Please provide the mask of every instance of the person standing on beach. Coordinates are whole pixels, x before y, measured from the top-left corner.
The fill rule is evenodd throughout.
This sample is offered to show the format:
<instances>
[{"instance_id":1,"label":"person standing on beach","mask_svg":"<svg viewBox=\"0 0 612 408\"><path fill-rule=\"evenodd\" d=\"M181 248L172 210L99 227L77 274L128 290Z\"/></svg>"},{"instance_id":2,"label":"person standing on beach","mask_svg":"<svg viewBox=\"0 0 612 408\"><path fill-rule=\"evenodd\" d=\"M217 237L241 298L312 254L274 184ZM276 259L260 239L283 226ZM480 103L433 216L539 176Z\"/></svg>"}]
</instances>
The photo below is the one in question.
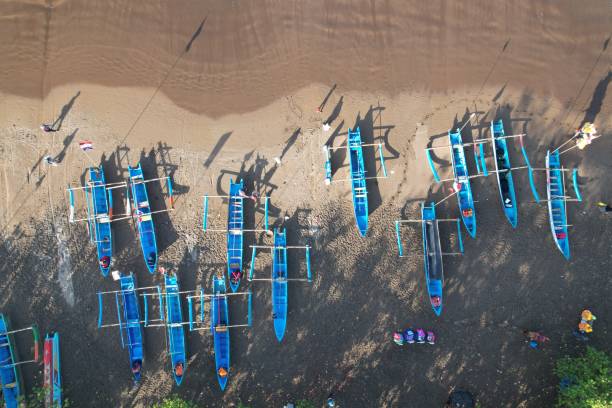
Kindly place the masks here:
<instances>
[{"instance_id":1,"label":"person standing on beach","mask_svg":"<svg viewBox=\"0 0 612 408\"><path fill-rule=\"evenodd\" d=\"M530 348L537 349L541 343L542 345L546 342L551 340L538 331L533 331L523 330L523 334L527 336Z\"/></svg>"},{"instance_id":2,"label":"person standing on beach","mask_svg":"<svg viewBox=\"0 0 612 408\"><path fill-rule=\"evenodd\" d=\"M50 155L46 155L43 159L46 164L52 166L58 166L59 164L57 160L53 159Z\"/></svg>"},{"instance_id":3,"label":"person standing on beach","mask_svg":"<svg viewBox=\"0 0 612 408\"><path fill-rule=\"evenodd\" d=\"M56 132L58 131L51 126L52 125L45 124L41 124L40 128L46 133Z\"/></svg>"},{"instance_id":4,"label":"person standing on beach","mask_svg":"<svg viewBox=\"0 0 612 408\"><path fill-rule=\"evenodd\" d=\"M597 202L596 204L599 208L601 212L606 213L612 212L612 207L610 204L603 202Z\"/></svg>"}]
</instances>

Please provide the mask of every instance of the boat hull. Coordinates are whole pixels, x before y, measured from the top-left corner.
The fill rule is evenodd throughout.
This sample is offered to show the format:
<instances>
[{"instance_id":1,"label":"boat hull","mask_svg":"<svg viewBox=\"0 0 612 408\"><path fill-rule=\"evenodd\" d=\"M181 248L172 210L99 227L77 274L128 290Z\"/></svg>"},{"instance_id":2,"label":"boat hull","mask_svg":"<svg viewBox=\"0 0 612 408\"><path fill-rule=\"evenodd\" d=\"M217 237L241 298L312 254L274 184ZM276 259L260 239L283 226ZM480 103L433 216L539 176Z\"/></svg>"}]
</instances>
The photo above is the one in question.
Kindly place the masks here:
<instances>
[{"instance_id":1,"label":"boat hull","mask_svg":"<svg viewBox=\"0 0 612 408\"><path fill-rule=\"evenodd\" d=\"M444 279L442 255L438 224L436 217L434 203L432 203L428 207L424 202L421 204L422 222L422 229L424 252L424 267L426 282L430 303L434 312L438 316L441 314L443 306L443 287ZM439 304L435 305L433 300L436 296L439 300Z\"/></svg>"},{"instance_id":2,"label":"boat hull","mask_svg":"<svg viewBox=\"0 0 612 408\"><path fill-rule=\"evenodd\" d=\"M60 363L59 334L55 333L53 334L47 334L44 344L44 352L43 356L44 370L45 402L45 407L50 408L62 408L61 368Z\"/></svg>"},{"instance_id":3,"label":"boat hull","mask_svg":"<svg viewBox=\"0 0 612 408\"><path fill-rule=\"evenodd\" d=\"M132 215L136 221L140 239L141 247L146 266L150 273L154 273L157 266L158 256L158 252L156 242L155 230L146 186L140 162L137 167L128 167L130 179L131 192L134 211Z\"/></svg>"},{"instance_id":4,"label":"boat hull","mask_svg":"<svg viewBox=\"0 0 612 408\"><path fill-rule=\"evenodd\" d=\"M227 271L231 289L233 293L238 290L241 280L241 276L233 278L234 273L238 273L242 274L243 264L243 239L244 217L244 199L240 193L243 189L243 181L235 183L230 179L230 189L228 209L227 246Z\"/></svg>"},{"instance_id":5,"label":"boat hull","mask_svg":"<svg viewBox=\"0 0 612 408\"><path fill-rule=\"evenodd\" d=\"M98 167L89 167L89 189L91 196L91 207L93 218L93 222L91 226L94 230L93 239L97 247L98 263L103 276L108 276L112 255L111 209L109 203L109 193L106 187L106 182L102 166Z\"/></svg>"},{"instance_id":6,"label":"boat hull","mask_svg":"<svg viewBox=\"0 0 612 408\"><path fill-rule=\"evenodd\" d=\"M351 175L352 195L354 213L358 229L361 236L365 236L368 228L368 196L363 155L362 141L359 126L353 131L348 128L348 149L349 163Z\"/></svg>"},{"instance_id":7,"label":"boat hull","mask_svg":"<svg viewBox=\"0 0 612 408\"><path fill-rule=\"evenodd\" d=\"M506 138L504 140L505 133L502 120L501 119L491 123L491 127L492 145L496 172L502 207L503 211L513 228L516 228L518 220L518 203L517 203L508 150Z\"/></svg>"},{"instance_id":8,"label":"boat hull","mask_svg":"<svg viewBox=\"0 0 612 408\"><path fill-rule=\"evenodd\" d=\"M280 343L283 339L286 328L287 318L288 296L288 288L286 234L285 230L276 229L274 237L274 245L272 257L272 289L272 315L274 324L275 334Z\"/></svg>"},{"instance_id":9,"label":"boat hull","mask_svg":"<svg viewBox=\"0 0 612 408\"><path fill-rule=\"evenodd\" d=\"M179 290L177 277L165 274L165 289L166 317L169 345L169 349L174 378L177 385L181 385L186 367L186 352L182 314Z\"/></svg>"},{"instance_id":10,"label":"boat hull","mask_svg":"<svg viewBox=\"0 0 612 408\"><path fill-rule=\"evenodd\" d=\"M4 401L7 408L18 408L20 400L23 396L22 382L18 366L13 365L17 362L16 352L11 334L7 334L10 330L8 319L2 314L0 314L0 377Z\"/></svg>"},{"instance_id":11,"label":"boat hull","mask_svg":"<svg viewBox=\"0 0 612 408\"><path fill-rule=\"evenodd\" d=\"M567 224L566 196L564 178L564 173L561 167L558 150L553 152L548 151L546 158L547 190L549 219L552 235L556 245L566 259L570 260L570 255L569 238Z\"/></svg>"},{"instance_id":12,"label":"boat hull","mask_svg":"<svg viewBox=\"0 0 612 408\"><path fill-rule=\"evenodd\" d=\"M133 274L120 277L120 285L123 308L123 313L124 327L119 330L124 330L129 354L130 366L134 380L137 384L141 379L141 375L144 357L143 336L141 325L139 302L136 290L136 283Z\"/></svg>"},{"instance_id":13,"label":"boat hull","mask_svg":"<svg viewBox=\"0 0 612 408\"><path fill-rule=\"evenodd\" d=\"M475 238L476 232L476 215L472 192L462 139L460 132L448 132L451 148L451 154L455 183L459 185L460 189L457 194L458 203L462 220L468 232L472 238Z\"/></svg>"},{"instance_id":14,"label":"boat hull","mask_svg":"<svg viewBox=\"0 0 612 408\"><path fill-rule=\"evenodd\" d=\"M213 279L213 296L211 304L211 331L213 335L215 358L216 372L219 385L222 391L226 388L230 370L230 340L228 328L229 323L228 299L226 295L226 288L224 279L215 276ZM221 369L225 370L225 375L221 375ZM225 329L219 329L219 327L225 327Z\"/></svg>"}]
</instances>

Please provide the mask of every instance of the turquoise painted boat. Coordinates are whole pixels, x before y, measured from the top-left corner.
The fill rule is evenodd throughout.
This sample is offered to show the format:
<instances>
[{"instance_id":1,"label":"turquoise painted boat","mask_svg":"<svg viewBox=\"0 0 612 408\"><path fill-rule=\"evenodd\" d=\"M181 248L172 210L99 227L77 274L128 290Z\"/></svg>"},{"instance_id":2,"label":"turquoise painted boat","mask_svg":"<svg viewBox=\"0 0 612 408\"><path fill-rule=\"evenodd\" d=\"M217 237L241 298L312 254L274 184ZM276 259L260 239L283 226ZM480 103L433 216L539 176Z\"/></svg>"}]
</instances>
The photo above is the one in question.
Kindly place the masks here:
<instances>
[{"instance_id":1,"label":"turquoise painted boat","mask_svg":"<svg viewBox=\"0 0 612 408\"><path fill-rule=\"evenodd\" d=\"M495 167L500 195L503 211L513 228L516 228L518 220L518 203L517 203L508 149L504 130L503 121L500 119L491 123L491 132L493 152Z\"/></svg>"},{"instance_id":2,"label":"turquoise painted boat","mask_svg":"<svg viewBox=\"0 0 612 408\"><path fill-rule=\"evenodd\" d=\"M561 166L560 161L559 152L556 150L552 152L548 151L546 158L547 189L548 207L549 217L552 235L556 245L566 259L570 260L570 251L567 221L566 197L564 171ZM574 186L577 191L576 180Z\"/></svg>"},{"instance_id":3,"label":"turquoise painted boat","mask_svg":"<svg viewBox=\"0 0 612 408\"><path fill-rule=\"evenodd\" d=\"M229 320L228 299L226 293L226 287L224 277L213 276L213 293L211 301L211 331L213 336L217 379L221 389L223 391L226 387L230 369L230 351Z\"/></svg>"},{"instance_id":4,"label":"turquoise painted boat","mask_svg":"<svg viewBox=\"0 0 612 408\"><path fill-rule=\"evenodd\" d=\"M92 199L88 201L89 210L91 215L89 224L90 228L93 232L92 239L95 242L97 249L99 267L104 277L108 276L109 271L112 258L112 238L111 229L112 207L112 194L107 189L103 168L101 167L90 167L88 172L89 174L89 181L88 188L85 189L86 194L90 194Z\"/></svg>"},{"instance_id":5,"label":"turquoise painted boat","mask_svg":"<svg viewBox=\"0 0 612 408\"><path fill-rule=\"evenodd\" d=\"M358 229L361 236L365 236L368 228L368 196L366 180L361 136L359 126L354 130L348 129L348 152L350 169L350 173L354 213Z\"/></svg>"},{"instance_id":6,"label":"turquoise painted boat","mask_svg":"<svg viewBox=\"0 0 612 408\"><path fill-rule=\"evenodd\" d=\"M243 240L244 218L244 199L240 193L243 189L243 181L234 183L233 180L230 180L230 187L228 211L227 244L227 272L232 292L236 292L239 287L242 278L243 258Z\"/></svg>"},{"instance_id":7,"label":"turquoise painted boat","mask_svg":"<svg viewBox=\"0 0 612 408\"><path fill-rule=\"evenodd\" d=\"M272 274L271 278L272 302L272 315L276 337L280 343L283 339L286 328L287 320L288 294L288 278L287 255L286 230L276 229L274 235L274 246L272 250Z\"/></svg>"},{"instance_id":8,"label":"turquoise painted boat","mask_svg":"<svg viewBox=\"0 0 612 408\"><path fill-rule=\"evenodd\" d=\"M153 221L145 182L140 163L135 167L128 166L129 173L131 192L133 204L133 210L132 214L137 224L140 239L141 247L146 265L150 273L154 273L157 266L158 256L158 252L156 242L155 230Z\"/></svg>"},{"instance_id":9,"label":"turquoise painted boat","mask_svg":"<svg viewBox=\"0 0 612 408\"><path fill-rule=\"evenodd\" d=\"M459 129L454 132L450 131L448 132L452 152L451 157L455 183L455 187L459 187L459 191L457 194L459 208L461 213L461 217L466 228L471 237L475 238L476 232L476 215L472 192L462 139Z\"/></svg>"},{"instance_id":10,"label":"turquoise painted boat","mask_svg":"<svg viewBox=\"0 0 612 408\"><path fill-rule=\"evenodd\" d=\"M43 358L44 366L45 405L48 408L60 408L63 406L62 393L61 372L59 338L59 333L48 333L45 337Z\"/></svg>"},{"instance_id":11,"label":"turquoise painted boat","mask_svg":"<svg viewBox=\"0 0 612 408\"><path fill-rule=\"evenodd\" d=\"M438 222L436 219L435 207L433 201L428 207L424 202L421 204L422 222L422 230L424 253L424 266L427 288L430 302L435 314L438 316L441 314L443 306L443 292L444 276L442 254Z\"/></svg>"},{"instance_id":12,"label":"turquoise painted boat","mask_svg":"<svg viewBox=\"0 0 612 408\"><path fill-rule=\"evenodd\" d=\"M186 348L181 306L177 275L165 274L165 291L166 313L166 320L168 335L168 342L173 374L176 384L181 385L186 367Z\"/></svg>"},{"instance_id":13,"label":"turquoise painted boat","mask_svg":"<svg viewBox=\"0 0 612 408\"><path fill-rule=\"evenodd\" d=\"M17 356L9 326L8 320L4 314L0 314L0 377L2 384L2 392L6 408L17 408L23 396L23 392L21 374L17 365Z\"/></svg>"}]
</instances>

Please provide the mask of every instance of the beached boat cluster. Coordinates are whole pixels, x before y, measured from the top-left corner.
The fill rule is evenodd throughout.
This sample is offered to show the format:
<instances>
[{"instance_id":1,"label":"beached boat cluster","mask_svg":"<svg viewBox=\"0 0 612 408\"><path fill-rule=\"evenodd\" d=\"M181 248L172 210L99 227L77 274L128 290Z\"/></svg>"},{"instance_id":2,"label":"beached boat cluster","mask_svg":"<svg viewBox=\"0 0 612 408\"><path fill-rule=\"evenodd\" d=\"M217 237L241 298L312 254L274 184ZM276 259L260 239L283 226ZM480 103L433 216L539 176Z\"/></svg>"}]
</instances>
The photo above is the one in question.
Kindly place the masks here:
<instances>
[{"instance_id":1,"label":"beached boat cluster","mask_svg":"<svg viewBox=\"0 0 612 408\"><path fill-rule=\"evenodd\" d=\"M144 366L144 329L160 328L166 331L167 354L172 375L177 385L181 384L187 372L187 333L197 331L209 332L213 339L215 372L221 389L225 389L231 372L230 347L230 329L252 326L252 294L250 290L239 291L242 280L271 282L273 331L281 343L287 327L289 281L313 282L310 264L311 248L307 245L288 245L286 228L270 229L268 218L269 197L246 193L243 181L230 180L228 194L221 196L204 195L202 226L204 233L224 233L226 240L226 272L220 271L212 277L209 288L189 289L181 288L177 274L159 266L154 215L174 209L172 181L169 177L146 179L140 164L129 168L129 180L107 183L102 166L88 168L85 185L67 188L71 223L84 222L87 226L90 239L97 249L97 261L103 278L111 274L118 286L116 290L97 293L99 303L98 328L117 328L122 347L127 349L127 359L135 383L141 382ZM547 152L545 168L532 168L523 141L525 134L506 135L502 119L490 124L490 138L464 143L462 137L463 126L448 131L448 145L425 148L425 154L436 183L452 182L452 194L437 202L421 202L421 219L399 219L394 224L400 258L406 256L401 231L404 224L421 223L425 280L431 306L436 315L442 314L444 281L443 256L464 254L461 223L473 239L477 235L476 209L470 182L475 178L495 174L503 213L514 229L518 224L518 204L512 172L521 169L528 170L531 189L536 202L547 201L553 239L565 258L569 259L570 253L566 204L573 200L581 201L576 169L564 169L561 163L559 149ZM325 184L343 181L350 182L357 231L366 238L368 227L368 179L388 178L382 143L363 144L359 128L348 129L346 143L340 146L323 145ZM11 331L6 317L0 314L0 352L3 396L7 407L16 407L24 392L18 369L21 364L39 361L37 326ZM137 229L145 267L152 274L159 270L164 279L159 285L138 287L135 273L123 273L113 260L113 242L112 223L131 219ZM49 406L62 406L61 390L59 334L49 333L44 343L45 383ZM13 333L30 330L33 334L34 358L20 362L15 353ZM441 246L439 225L442 221L456 224L458 252L444 251ZM449 150L453 173L449 179L441 179L436 169L431 151ZM288 277L288 250L304 251L306 277ZM220 200L227 205L227 224L222 228L209 225L209 205L212 200ZM153 210L149 201L148 186L150 182L165 182L164 196L169 200L165 209ZM334 180L332 164L335 151L345 149L349 164L349 179ZM272 262L269 278L254 277L257 252L271 250ZM435 206L453 196L457 197L459 217L438 218ZM241 299L247 302L247 315L244 321L229 315L229 299ZM262 233L273 238L273 245L255 245L245 248L244 233ZM377 174L367 175L363 148L372 148L380 163ZM542 170L546 173L547 199L541 200L535 187L534 172ZM521 167L513 167L508 140L518 140L524 163ZM245 225L245 207L263 212L263 219L254 225ZM114 213L114 194L125 193L125 214ZM477 174L469 174L465 150L468 146L473 148ZM76 219L77 196L84 197L84 218ZM573 183L575 198L567 196L566 172ZM493 169L488 169L485 146L491 146ZM251 253L248 275L244 263L245 250ZM112 309L112 319L104 314ZM112 304L105 309L105 300Z\"/></svg>"}]
</instances>

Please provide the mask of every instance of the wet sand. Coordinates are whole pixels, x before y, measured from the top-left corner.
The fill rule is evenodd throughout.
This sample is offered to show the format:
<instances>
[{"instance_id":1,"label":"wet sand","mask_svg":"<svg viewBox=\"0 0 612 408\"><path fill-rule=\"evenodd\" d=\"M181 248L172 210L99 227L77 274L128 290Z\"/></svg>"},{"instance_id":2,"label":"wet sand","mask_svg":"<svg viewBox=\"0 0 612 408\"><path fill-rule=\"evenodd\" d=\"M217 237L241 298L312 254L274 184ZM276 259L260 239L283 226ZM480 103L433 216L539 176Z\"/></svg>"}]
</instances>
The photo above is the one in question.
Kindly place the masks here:
<instances>
[{"instance_id":1,"label":"wet sand","mask_svg":"<svg viewBox=\"0 0 612 408\"><path fill-rule=\"evenodd\" d=\"M612 199L609 182L612 116L608 85L610 81L610 6L605 0L585 6L572 2L513 4L480 1L461 4L438 2L181 2L180 7L163 2L108 1L7 1L0 3L0 158L1 291L0 309L19 327L36 321L43 330L59 330L62 336L64 385L75 406L146 406L173 392L207 406L227 406L240 400L253 406L280 406L290 398L321 401L333 390L342 406L440 406L453 386L471 388L485 406L532 407L551 405L555 397L554 360L580 348L569 334L582 307L591 307L599 317L592 344L609 351L609 311L610 221L593 203ZM224 236L201 233L201 195L226 193L230 178L243 178L249 188L271 196L271 224L286 224L290 243L313 245L313 284L290 284L288 329L282 345L276 342L270 315L269 284L242 284L254 291L254 327L232 330L232 370L226 393L220 393L215 376L211 337L206 333L188 333L189 363L183 385L176 389L170 374L162 330L147 329L143 384L132 390L127 357L115 330L97 331L97 290L115 290L115 283L100 276L85 225L68 224L65 186L83 182L87 165L102 162L109 182L127 178L127 167L140 161L147 177L173 176L177 210L155 217L161 265L177 271L183 289L209 288L212 275L225 269ZM464 141L488 136L489 121L503 117L507 133L527 132L527 149L534 167L543 167L546 150L565 141L583 121L595 121L605 135L586 150L563 155L565 167L578 167L584 202L568 205L572 259L565 261L552 242L545 204L534 204L524 170L514 174L520 208L516 231L503 218L494 176L473 181L479 233L474 241L464 233L465 256L445 259L445 309L436 319L426 301L419 228L405 228L411 256L398 259L393 228L395 218L418 216L418 202L441 199L449 187L434 184L423 154L425 146L447 144L446 130L464 121L474 111L478 115L463 131ZM357 236L347 184L324 185L322 144L342 145L348 128L360 127L365 142L383 142L390 178L369 183L370 229L366 238ZM114 224L115 269L134 272L142 286L160 282L161 276L147 274L135 232L130 223ZM399 349L390 341L391 331L413 325L434 329L439 337L437 346ZM535 353L522 342L522 328L540 328L553 340L546 349ZM23 369L28 391L43 380L37 367ZM441 217L459 216L454 198L437 208ZM164 208L160 185L151 184L152 208ZM442 150L436 158L442 176L450 174L449 157ZM60 131L47 135L38 129L39 123L57 121ZM77 141L88 139L96 146L88 157L80 151ZM443 228L444 248L456 244L454 230ZM57 157L61 165L50 169L40 161L47 153ZM232 303L231 316L244 317L244 301ZM212 205L213 221L224 220L223 207ZM523 164L515 144L510 153L515 167ZM257 271L264 275L270 259L262 255ZM247 243L270 241L261 235L247 234ZM535 179L541 196L546 193L543 173ZM465 149L470 171L476 171L470 149ZM246 221L261 221L261 214L248 211ZM374 172L371 150L366 150L369 171ZM321 132L323 121L331 122L331 131ZM343 166L334 177L345 178L347 169ZM27 345L19 344L19 355L27 355Z\"/></svg>"}]
</instances>

